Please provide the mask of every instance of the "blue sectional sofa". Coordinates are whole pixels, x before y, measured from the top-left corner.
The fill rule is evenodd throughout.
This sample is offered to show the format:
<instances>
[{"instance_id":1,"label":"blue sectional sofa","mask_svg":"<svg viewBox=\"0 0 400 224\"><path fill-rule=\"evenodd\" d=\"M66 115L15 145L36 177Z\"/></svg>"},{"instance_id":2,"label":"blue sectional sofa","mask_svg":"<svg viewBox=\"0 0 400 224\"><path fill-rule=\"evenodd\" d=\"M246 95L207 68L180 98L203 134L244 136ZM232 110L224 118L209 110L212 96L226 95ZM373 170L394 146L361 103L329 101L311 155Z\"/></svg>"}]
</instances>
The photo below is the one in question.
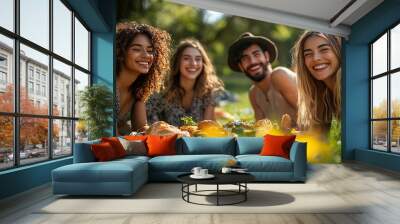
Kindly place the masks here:
<instances>
[{"instance_id":1,"label":"blue sectional sofa","mask_svg":"<svg viewBox=\"0 0 400 224\"><path fill-rule=\"evenodd\" d=\"M212 172L217 172L231 160L236 160L241 168L245 168L256 177L256 181L265 182L275 181L304 182L306 178L307 163L306 158L306 143L295 142L291 148L290 159L273 156L258 156L263 145L263 138L251 137L243 137L233 138L229 137L219 138L183 138L177 139L176 145L177 155L152 157L142 156L129 156L116 160L104 162L96 162L89 145L99 143L99 141L94 141L75 144L74 163L56 169L52 171L53 194L84 195L129 195L133 194L148 181L158 182L163 181L175 181L178 175L189 172L194 167L199 166L208 169Z\"/></svg>"}]
</instances>

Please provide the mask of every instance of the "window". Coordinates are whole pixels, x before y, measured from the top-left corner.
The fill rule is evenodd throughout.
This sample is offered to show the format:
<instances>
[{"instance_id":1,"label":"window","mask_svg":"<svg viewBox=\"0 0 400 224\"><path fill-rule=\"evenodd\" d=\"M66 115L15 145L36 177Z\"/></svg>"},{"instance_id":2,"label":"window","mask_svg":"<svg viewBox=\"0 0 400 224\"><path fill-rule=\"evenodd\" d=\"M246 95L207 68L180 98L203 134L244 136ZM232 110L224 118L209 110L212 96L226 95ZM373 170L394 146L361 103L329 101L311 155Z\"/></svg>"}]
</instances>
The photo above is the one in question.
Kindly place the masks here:
<instances>
[{"instance_id":1,"label":"window","mask_svg":"<svg viewBox=\"0 0 400 224\"><path fill-rule=\"evenodd\" d=\"M29 67L28 75L30 80L33 80L34 78L34 73L33 68L34 67L30 66Z\"/></svg>"},{"instance_id":2,"label":"window","mask_svg":"<svg viewBox=\"0 0 400 224\"><path fill-rule=\"evenodd\" d=\"M42 82L46 82L46 74L44 73L42 73L41 77L42 77L41 81L42 79Z\"/></svg>"},{"instance_id":3,"label":"window","mask_svg":"<svg viewBox=\"0 0 400 224\"><path fill-rule=\"evenodd\" d=\"M46 97L46 86L42 85L42 96Z\"/></svg>"},{"instance_id":4,"label":"window","mask_svg":"<svg viewBox=\"0 0 400 224\"><path fill-rule=\"evenodd\" d=\"M40 94L40 84L36 84L36 95L39 96Z\"/></svg>"},{"instance_id":5,"label":"window","mask_svg":"<svg viewBox=\"0 0 400 224\"><path fill-rule=\"evenodd\" d=\"M32 81L29 81L28 84L28 92L29 94L33 94L34 92L34 85Z\"/></svg>"},{"instance_id":6,"label":"window","mask_svg":"<svg viewBox=\"0 0 400 224\"><path fill-rule=\"evenodd\" d=\"M39 81L40 81L40 70L37 69L36 72L36 80Z\"/></svg>"},{"instance_id":7,"label":"window","mask_svg":"<svg viewBox=\"0 0 400 224\"><path fill-rule=\"evenodd\" d=\"M398 88L400 85L400 23L398 25L390 29L382 35L370 45L371 59L371 130L371 149L394 153L400 153L400 92Z\"/></svg>"},{"instance_id":8,"label":"window","mask_svg":"<svg viewBox=\"0 0 400 224\"><path fill-rule=\"evenodd\" d=\"M5 68L7 67L7 59L6 55L0 54L0 67Z\"/></svg>"},{"instance_id":9,"label":"window","mask_svg":"<svg viewBox=\"0 0 400 224\"><path fill-rule=\"evenodd\" d=\"M1 71L0 72L0 84L5 85L7 84L7 74L5 72Z\"/></svg>"},{"instance_id":10,"label":"window","mask_svg":"<svg viewBox=\"0 0 400 224\"><path fill-rule=\"evenodd\" d=\"M72 155L73 147L78 135L80 140L87 140L85 126L77 127L79 115L73 107L79 100L79 88L83 85L90 85L90 48L90 31L68 4L68 1L58 0L18 0L0 0L0 63L0 83L8 82L6 91L0 91L0 123L3 130L0 134L0 149L2 156L0 160L0 170L8 169L61 157ZM19 61L15 62L14 58L18 57ZM15 128L20 131L14 133ZM16 25L13 21L19 21ZM14 93L19 90L19 94Z\"/></svg>"},{"instance_id":11,"label":"window","mask_svg":"<svg viewBox=\"0 0 400 224\"><path fill-rule=\"evenodd\" d=\"M7 56L3 54L0 54L0 91L5 91L5 90L7 83Z\"/></svg>"}]
</instances>

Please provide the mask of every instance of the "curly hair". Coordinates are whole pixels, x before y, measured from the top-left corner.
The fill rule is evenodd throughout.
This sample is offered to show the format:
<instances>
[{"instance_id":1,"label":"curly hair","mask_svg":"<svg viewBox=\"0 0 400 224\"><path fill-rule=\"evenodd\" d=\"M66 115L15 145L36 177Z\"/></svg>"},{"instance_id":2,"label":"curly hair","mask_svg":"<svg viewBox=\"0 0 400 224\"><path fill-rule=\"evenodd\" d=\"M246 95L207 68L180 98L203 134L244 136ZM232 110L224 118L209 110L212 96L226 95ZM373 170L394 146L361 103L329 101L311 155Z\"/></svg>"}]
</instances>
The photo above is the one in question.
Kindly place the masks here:
<instances>
[{"instance_id":1,"label":"curly hair","mask_svg":"<svg viewBox=\"0 0 400 224\"><path fill-rule=\"evenodd\" d=\"M121 68L125 62L127 51L134 38L139 34L146 35L151 41L154 51L154 60L147 75L140 75L130 87L130 90L135 100L146 101L149 96L154 92L159 90L161 86L163 78L169 71L169 62L171 38L168 32L159 29L146 24L139 24L135 22L125 22L117 24L116 35L116 50L117 64L116 68L117 78L121 72Z\"/></svg>"},{"instance_id":2,"label":"curly hair","mask_svg":"<svg viewBox=\"0 0 400 224\"><path fill-rule=\"evenodd\" d=\"M217 76L213 65L206 52L204 48L198 40L192 39L183 39L177 46L176 50L172 56L171 65L171 72L167 81L167 87L164 92L164 95L168 102L172 102L177 99L181 99L184 95L185 91L180 85L180 65L181 59L183 52L186 48L191 47L197 49L200 53L202 57L203 64L203 68L200 75L197 77L194 88L194 92L195 96L200 98L205 97L210 97L214 92L225 89L223 83Z\"/></svg>"},{"instance_id":3,"label":"curly hair","mask_svg":"<svg viewBox=\"0 0 400 224\"><path fill-rule=\"evenodd\" d=\"M320 126L327 129L330 125L333 118L340 119L341 115L341 68L339 67L335 74L335 83L334 90L330 91L322 81L319 81L312 76L305 64L304 53L303 53L305 41L310 37L317 36L326 39L331 47L339 62L339 66L341 63L341 42L339 37L333 35L310 31L305 31L298 40L293 48L292 55L293 63L296 68L298 75L299 104L298 117L298 123L299 127L306 129L313 126Z\"/></svg>"}]
</instances>

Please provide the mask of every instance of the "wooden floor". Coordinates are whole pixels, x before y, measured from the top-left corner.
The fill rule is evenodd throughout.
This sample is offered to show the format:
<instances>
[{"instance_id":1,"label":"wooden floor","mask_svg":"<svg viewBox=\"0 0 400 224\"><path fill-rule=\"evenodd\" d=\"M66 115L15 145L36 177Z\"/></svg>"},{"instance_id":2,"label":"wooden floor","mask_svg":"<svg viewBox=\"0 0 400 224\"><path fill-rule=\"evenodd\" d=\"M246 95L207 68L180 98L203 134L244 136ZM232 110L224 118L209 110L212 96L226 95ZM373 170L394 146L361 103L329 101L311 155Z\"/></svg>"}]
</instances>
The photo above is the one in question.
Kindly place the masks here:
<instances>
[{"instance_id":1,"label":"wooden floor","mask_svg":"<svg viewBox=\"0 0 400 224\"><path fill-rule=\"evenodd\" d=\"M54 200L49 184L2 201L0 201L0 223L9 224L13 223L42 224L58 223L111 224L168 224L217 224L226 223L230 224L289 223L302 223L306 224L321 223L365 223L400 224L400 174L391 172L357 163L346 163L338 165L312 165L308 173L308 183L317 183L350 203L355 202L365 204L360 213L352 214L241 214L120 214L39 214L33 213L37 208Z\"/></svg>"}]
</instances>

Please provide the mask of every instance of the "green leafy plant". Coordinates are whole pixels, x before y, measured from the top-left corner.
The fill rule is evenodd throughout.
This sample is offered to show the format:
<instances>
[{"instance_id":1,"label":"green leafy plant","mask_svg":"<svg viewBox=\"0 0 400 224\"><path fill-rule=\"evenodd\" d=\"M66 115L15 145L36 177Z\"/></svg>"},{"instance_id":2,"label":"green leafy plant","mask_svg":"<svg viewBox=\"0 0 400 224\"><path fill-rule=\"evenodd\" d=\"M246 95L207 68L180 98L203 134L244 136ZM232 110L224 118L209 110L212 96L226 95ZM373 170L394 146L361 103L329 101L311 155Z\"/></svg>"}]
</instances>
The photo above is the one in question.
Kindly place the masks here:
<instances>
[{"instance_id":1,"label":"green leafy plant","mask_svg":"<svg viewBox=\"0 0 400 224\"><path fill-rule=\"evenodd\" d=\"M331 125L331 127L328 133L328 139L329 145L332 150L334 150L334 154L332 159L334 163L340 163L341 161L341 122L335 119L333 119Z\"/></svg>"},{"instance_id":2,"label":"green leafy plant","mask_svg":"<svg viewBox=\"0 0 400 224\"><path fill-rule=\"evenodd\" d=\"M181 120L185 126L194 126L198 125L196 123L191 116L184 116L186 117L182 117Z\"/></svg>"},{"instance_id":3,"label":"green leafy plant","mask_svg":"<svg viewBox=\"0 0 400 224\"><path fill-rule=\"evenodd\" d=\"M88 135L89 139L96 139L102 137L109 136L110 134L107 130L112 127L113 101L113 95L107 86L100 84L96 84L89 87L87 87L79 93L80 97L80 106L82 109L82 118L85 122L87 126L88 130Z\"/></svg>"}]
</instances>

